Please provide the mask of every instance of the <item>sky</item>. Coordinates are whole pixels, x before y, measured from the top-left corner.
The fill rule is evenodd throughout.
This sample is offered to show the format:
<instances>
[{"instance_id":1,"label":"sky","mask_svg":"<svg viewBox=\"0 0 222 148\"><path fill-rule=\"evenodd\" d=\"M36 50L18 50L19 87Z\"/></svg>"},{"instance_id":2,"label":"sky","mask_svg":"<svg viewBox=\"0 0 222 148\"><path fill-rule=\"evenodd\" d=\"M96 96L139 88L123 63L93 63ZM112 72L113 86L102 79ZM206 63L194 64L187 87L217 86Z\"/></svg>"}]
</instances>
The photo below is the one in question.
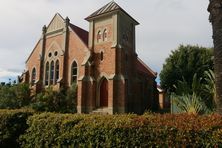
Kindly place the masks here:
<instances>
[{"instance_id":1,"label":"sky","mask_svg":"<svg viewBox=\"0 0 222 148\"><path fill-rule=\"evenodd\" d=\"M176 49L181 44L187 45L188 44L209 47L213 46L211 25L208 20L209 16L207 9L209 0L138 0L115 0L121 7L140 23L136 28L136 49L139 57L152 69L159 74L166 59L172 51ZM48 25L55 13L60 13L65 18L67 15L72 23L88 31L89 30L89 26L88 22L84 20L90 14L111 1L112 0L0 0L0 82L7 81L10 79L14 79L24 71L25 67L25 62L32 51L35 45L41 36L42 28L44 25ZM159 83L159 78L157 80Z\"/></svg>"}]
</instances>

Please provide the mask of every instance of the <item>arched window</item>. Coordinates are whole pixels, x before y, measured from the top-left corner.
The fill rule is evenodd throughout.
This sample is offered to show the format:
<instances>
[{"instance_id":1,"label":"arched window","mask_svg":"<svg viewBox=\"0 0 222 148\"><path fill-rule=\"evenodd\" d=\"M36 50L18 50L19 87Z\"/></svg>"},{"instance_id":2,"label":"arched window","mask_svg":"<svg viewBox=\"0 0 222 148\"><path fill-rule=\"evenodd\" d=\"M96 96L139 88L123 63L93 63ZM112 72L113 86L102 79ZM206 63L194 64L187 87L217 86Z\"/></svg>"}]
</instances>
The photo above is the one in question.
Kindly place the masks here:
<instances>
[{"instance_id":1,"label":"arched window","mask_svg":"<svg viewBox=\"0 0 222 148\"><path fill-rule=\"evenodd\" d=\"M55 81L57 82L59 78L59 60L56 61L55 70Z\"/></svg>"},{"instance_id":2,"label":"arched window","mask_svg":"<svg viewBox=\"0 0 222 148\"><path fill-rule=\"evenodd\" d=\"M97 42L101 42L102 40L102 32L100 31L98 31L97 36Z\"/></svg>"},{"instance_id":3,"label":"arched window","mask_svg":"<svg viewBox=\"0 0 222 148\"><path fill-rule=\"evenodd\" d=\"M45 68L45 85L49 85L49 62L47 62Z\"/></svg>"},{"instance_id":4,"label":"arched window","mask_svg":"<svg viewBox=\"0 0 222 148\"><path fill-rule=\"evenodd\" d=\"M78 68L77 67L77 63L74 61L71 68L71 83L76 83L77 81L77 72Z\"/></svg>"},{"instance_id":5,"label":"arched window","mask_svg":"<svg viewBox=\"0 0 222 148\"><path fill-rule=\"evenodd\" d=\"M36 69L34 68L33 67L32 72L31 83L33 86L36 80Z\"/></svg>"},{"instance_id":6,"label":"arched window","mask_svg":"<svg viewBox=\"0 0 222 148\"><path fill-rule=\"evenodd\" d=\"M54 70L55 66L54 65L54 61L52 61L50 67L50 84L54 84Z\"/></svg>"},{"instance_id":7,"label":"arched window","mask_svg":"<svg viewBox=\"0 0 222 148\"><path fill-rule=\"evenodd\" d=\"M106 28L103 33L103 41L107 41L108 40L107 36L108 38L108 33Z\"/></svg>"}]
</instances>

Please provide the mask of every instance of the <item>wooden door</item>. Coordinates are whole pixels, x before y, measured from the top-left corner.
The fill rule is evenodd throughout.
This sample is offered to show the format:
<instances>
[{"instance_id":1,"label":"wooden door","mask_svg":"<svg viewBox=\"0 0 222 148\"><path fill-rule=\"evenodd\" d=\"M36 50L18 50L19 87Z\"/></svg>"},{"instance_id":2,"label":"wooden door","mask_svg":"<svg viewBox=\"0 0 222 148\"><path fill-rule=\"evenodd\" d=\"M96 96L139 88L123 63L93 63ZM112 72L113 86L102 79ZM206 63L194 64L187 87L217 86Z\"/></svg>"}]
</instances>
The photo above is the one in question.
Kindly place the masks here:
<instances>
[{"instance_id":1,"label":"wooden door","mask_svg":"<svg viewBox=\"0 0 222 148\"><path fill-rule=\"evenodd\" d=\"M100 86L100 107L108 107L108 82L105 78L103 81L102 79L102 82Z\"/></svg>"}]
</instances>

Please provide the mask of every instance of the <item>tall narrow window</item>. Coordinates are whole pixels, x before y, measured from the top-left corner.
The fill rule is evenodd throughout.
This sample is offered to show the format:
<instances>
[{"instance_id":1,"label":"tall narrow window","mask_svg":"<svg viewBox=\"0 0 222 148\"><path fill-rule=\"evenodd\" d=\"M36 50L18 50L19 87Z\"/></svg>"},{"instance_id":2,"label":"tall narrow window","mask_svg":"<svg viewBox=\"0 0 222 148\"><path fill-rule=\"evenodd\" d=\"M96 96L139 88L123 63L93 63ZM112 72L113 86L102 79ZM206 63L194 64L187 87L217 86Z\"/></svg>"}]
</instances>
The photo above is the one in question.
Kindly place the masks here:
<instances>
[{"instance_id":1,"label":"tall narrow window","mask_svg":"<svg viewBox=\"0 0 222 148\"><path fill-rule=\"evenodd\" d=\"M36 69L34 68L33 67L32 72L31 83L33 86L36 80Z\"/></svg>"},{"instance_id":2,"label":"tall narrow window","mask_svg":"<svg viewBox=\"0 0 222 148\"><path fill-rule=\"evenodd\" d=\"M59 60L56 61L55 74L55 81L57 82L59 78Z\"/></svg>"},{"instance_id":3,"label":"tall narrow window","mask_svg":"<svg viewBox=\"0 0 222 148\"><path fill-rule=\"evenodd\" d=\"M103 61L103 56L104 56L102 51L100 55L100 60Z\"/></svg>"},{"instance_id":4,"label":"tall narrow window","mask_svg":"<svg viewBox=\"0 0 222 148\"><path fill-rule=\"evenodd\" d=\"M50 84L54 84L54 70L55 66L54 65L54 61L52 61L50 67Z\"/></svg>"},{"instance_id":5,"label":"tall narrow window","mask_svg":"<svg viewBox=\"0 0 222 148\"><path fill-rule=\"evenodd\" d=\"M45 68L45 85L49 85L49 62L47 62Z\"/></svg>"},{"instance_id":6,"label":"tall narrow window","mask_svg":"<svg viewBox=\"0 0 222 148\"><path fill-rule=\"evenodd\" d=\"M101 42L102 40L102 32L100 31L98 31L97 38L97 42Z\"/></svg>"},{"instance_id":7,"label":"tall narrow window","mask_svg":"<svg viewBox=\"0 0 222 148\"><path fill-rule=\"evenodd\" d=\"M77 71L78 67L77 69L77 63L74 61L72 65L71 72L71 81L72 83L76 83L77 81Z\"/></svg>"},{"instance_id":8,"label":"tall narrow window","mask_svg":"<svg viewBox=\"0 0 222 148\"><path fill-rule=\"evenodd\" d=\"M103 33L103 41L107 41L108 40L107 36L108 38L108 33L106 28Z\"/></svg>"}]
</instances>

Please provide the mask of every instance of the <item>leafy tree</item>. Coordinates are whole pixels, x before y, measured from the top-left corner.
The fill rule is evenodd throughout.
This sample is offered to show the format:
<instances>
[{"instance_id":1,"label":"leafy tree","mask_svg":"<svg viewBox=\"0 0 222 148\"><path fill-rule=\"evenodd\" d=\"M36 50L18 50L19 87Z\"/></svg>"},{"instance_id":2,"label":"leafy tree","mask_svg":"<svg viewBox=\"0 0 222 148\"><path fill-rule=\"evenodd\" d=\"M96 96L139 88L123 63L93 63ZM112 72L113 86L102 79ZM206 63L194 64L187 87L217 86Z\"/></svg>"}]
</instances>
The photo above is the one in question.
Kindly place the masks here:
<instances>
[{"instance_id":1,"label":"leafy tree","mask_svg":"<svg viewBox=\"0 0 222 148\"><path fill-rule=\"evenodd\" d=\"M199 79L203 78L201 81L204 81L204 77L205 77L204 72L210 70L208 69L213 69L213 54L212 49L196 46L186 45L188 46L180 45L177 50L173 51L172 52L171 54L166 60L162 70L160 74L161 86L168 92L175 92L178 87L178 82L181 81L185 81L189 87L190 88L192 88L193 78L194 74L196 78L196 80L201 80Z\"/></svg>"},{"instance_id":2,"label":"leafy tree","mask_svg":"<svg viewBox=\"0 0 222 148\"><path fill-rule=\"evenodd\" d=\"M210 13L210 20L212 24L213 31L214 49L214 64L216 85L216 97L215 101L217 110L218 113L222 114L222 1L220 0L210 0L210 4L209 5L208 10Z\"/></svg>"}]
</instances>

